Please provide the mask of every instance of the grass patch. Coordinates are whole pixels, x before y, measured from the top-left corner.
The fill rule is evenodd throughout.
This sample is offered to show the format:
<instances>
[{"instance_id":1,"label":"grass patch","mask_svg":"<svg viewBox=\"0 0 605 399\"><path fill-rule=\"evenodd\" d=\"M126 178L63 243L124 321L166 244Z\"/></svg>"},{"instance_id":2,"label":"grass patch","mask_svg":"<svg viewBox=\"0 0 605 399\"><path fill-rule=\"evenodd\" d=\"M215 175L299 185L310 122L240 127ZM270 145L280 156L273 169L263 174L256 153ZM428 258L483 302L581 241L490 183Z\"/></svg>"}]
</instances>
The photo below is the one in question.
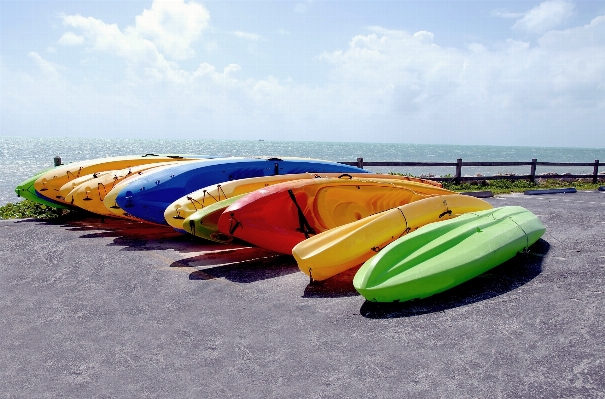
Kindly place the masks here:
<instances>
[{"instance_id":1,"label":"grass patch","mask_svg":"<svg viewBox=\"0 0 605 399\"><path fill-rule=\"evenodd\" d=\"M474 182L461 182L459 185L452 182L443 182L443 187L450 190L458 192L467 191L480 191L487 190L491 191L495 194L521 193L527 190L532 190L558 188L575 188L578 190L597 190L604 183L592 183L592 181L587 181L579 179L539 179L533 183L527 180L486 180Z\"/></svg>"},{"instance_id":2,"label":"grass patch","mask_svg":"<svg viewBox=\"0 0 605 399\"><path fill-rule=\"evenodd\" d=\"M578 190L596 190L605 184L605 180L601 179L596 184L590 179L568 179L564 178L550 179L542 178L544 179L538 179L533 183L528 180L486 180L462 182L456 185L453 181L442 181L443 188L456 192L477 191L491 191L495 194L521 193L527 190L547 189L556 188L575 188ZM391 174L413 177L417 177L408 173L406 174L391 172ZM443 176L448 177L454 178L451 176Z\"/></svg>"},{"instance_id":3,"label":"grass patch","mask_svg":"<svg viewBox=\"0 0 605 399\"><path fill-rule=\"evenodd\" d=\"M22 201L14 203L9 203L0 207L0 219L13 219L28 218L51 219L59 217L71 212L71 210L54 208L46 205L41 204L25 199Z\"/></svg>"}]
</instances>

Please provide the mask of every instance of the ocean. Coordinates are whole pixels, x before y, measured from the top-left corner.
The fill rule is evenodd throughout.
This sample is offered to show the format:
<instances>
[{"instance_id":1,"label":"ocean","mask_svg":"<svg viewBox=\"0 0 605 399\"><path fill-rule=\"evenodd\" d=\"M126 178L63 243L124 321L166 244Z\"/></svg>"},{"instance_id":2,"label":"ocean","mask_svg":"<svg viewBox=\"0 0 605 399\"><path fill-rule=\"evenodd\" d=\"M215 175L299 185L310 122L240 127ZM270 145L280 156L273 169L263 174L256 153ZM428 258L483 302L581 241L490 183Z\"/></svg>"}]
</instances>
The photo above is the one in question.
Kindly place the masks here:
<instances>
[{"instance_id":1,"label":"ocean","mask_svg":"<svg viewBox=\"0 0 605 399\"><path fill-rule=\"evenodd\" d=\"M290 156L322 159L340 162L355 161L360 157L367 161L445 162L455 162L459 157L464 161L488 162L521 161L528 162L535 157L538 161L553 162L593 162L597 159L605 163L605 149L498 146L434 145L386 143L353 143L290 141L247 141L213 140L64 138L44 138L0 137L0 205L20 201L13 189L22 181L43 170L53 166L53 157L58 156L66 163L82 160L121 155L154 153L159 154L187 154L233 156ZM382 173L392 172L409 173L420 176L431 174L437 176L455 173L454 167L367 167L372 171ZM472 176L477 174L490 175L501 173L529 174L529 166L513 167L463 167L462 174ZM572 168L552 167L548 169L538 166L537 174L551 172L581 174L592 174L592 167L576 167ZM599 171L605 171L603 166Z\"/></svg>"}]
</instances>

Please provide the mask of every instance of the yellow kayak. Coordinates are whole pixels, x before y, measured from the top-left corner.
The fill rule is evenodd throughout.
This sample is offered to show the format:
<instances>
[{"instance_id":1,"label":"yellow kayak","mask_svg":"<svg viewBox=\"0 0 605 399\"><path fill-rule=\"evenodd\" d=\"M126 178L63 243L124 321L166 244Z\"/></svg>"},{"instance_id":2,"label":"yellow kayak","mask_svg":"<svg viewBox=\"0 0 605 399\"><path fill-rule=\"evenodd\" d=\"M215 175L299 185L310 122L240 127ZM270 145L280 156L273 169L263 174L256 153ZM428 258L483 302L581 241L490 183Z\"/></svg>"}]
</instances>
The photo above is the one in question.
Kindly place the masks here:
<instances>
[{"instance_id":1,"label":"yellow kayak","mask_svg":"<svg viewBox=\"0 0 605 399\"><path fill-rule=\"evenodd\" d=\"M319 178L336 178L340 177L344 179L358 178L388 180L400 181L408 183L410 182L440 188L441 184L423 179L397 175L361 173L346 174L338 173L302 173L300 174L293 174L266 176L256 177L230 181L202 188L176 200L165 209L164 216L168 224L177 229L183 229L183 221L198 211L205 207L220 201L251 192L273 185L289 181Z\"/></svg>"},{"instance_id":2,"label":"yellow kayak","mask_svg":"<svg viewBox=\"0 0 605 399\"><path fill-rule=\"evenodd\" d=\"M483 200L474 197L454 194L430 197L363 218L357 221L328 230L302 241L293 248L292 253L296 260L301 271L308 275L314 280L323 280L363 263L369 259L384 247L398 238L427 224L449 219L465 213L493 209L492 205Z\"/></svg>"},{"instance_id":3,"label":"yellow kayak","mask_svg":"<svg viewBox=\"0 0 605 399\"><path fill-rule=\"evenodd\" d=\"M70 181L86 175L112 170L122 169L139 165L162 162L179 161L189 161L204 158L200 156L190 156L145 154L141 156L120 156L88 160L75 162L57 167L43 174L35 181L34 186L35 190L41 195L55 201L66 203L65 199L60 193L60 188Z\"/></svg>"},{"instance_id":4,"label":"yellow kayak","mask_svg":"<svg viewBox=\"0 0 605 399\"><path fill-rule=\"evenodd\" d=\"M91 212L105 216L117 216L105 207L103 201L109 192L120 182L127 178L140 175L143 171L163 166L170 166L178 164L178 162L166 162L164 163L157 163L141 165L134 167L118 170L103 172L97 174L84 176L92 178L87 179L81 178L73 180L74 184L78 183L65 197L69 203ZM69 181L64 187L71 184Z\"/></svg>"},{"instance_id":5,"label":"yellow kayak","mask_svg":"<svg viewBox=\"0 0 605 399\"><path fill-rule=\"evenodd\" d=\"M59 193L57 198L61 198L65 202L74 205L73 201L73 197L70 195L77 187L94 179L105 176L113 171L104 171L99 173L88 174L77 178L67 182L59 189Z\"/></svg>"}]
</instances>

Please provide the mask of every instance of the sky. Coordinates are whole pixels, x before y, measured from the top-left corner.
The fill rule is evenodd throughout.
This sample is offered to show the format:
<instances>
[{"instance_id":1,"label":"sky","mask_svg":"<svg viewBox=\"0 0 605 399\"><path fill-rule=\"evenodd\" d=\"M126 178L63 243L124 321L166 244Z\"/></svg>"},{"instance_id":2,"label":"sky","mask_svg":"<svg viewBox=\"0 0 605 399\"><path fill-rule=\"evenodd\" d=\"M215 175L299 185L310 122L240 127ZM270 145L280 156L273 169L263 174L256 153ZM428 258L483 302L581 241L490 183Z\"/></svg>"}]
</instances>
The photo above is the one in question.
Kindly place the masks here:
<instances>
[{"instance_id":1,"label":"sky","mask_svg":"<svg viewBox=\"0 0 605 399\"><path fill-rule=\"evenodd\" d=\"M18 1L0 0L0 135L24 137L70 137L264 140L579 147L605 148L605 2L570 0L524 1L307 1L206 1L166 0Z\"/></svg>"}]
</instances>

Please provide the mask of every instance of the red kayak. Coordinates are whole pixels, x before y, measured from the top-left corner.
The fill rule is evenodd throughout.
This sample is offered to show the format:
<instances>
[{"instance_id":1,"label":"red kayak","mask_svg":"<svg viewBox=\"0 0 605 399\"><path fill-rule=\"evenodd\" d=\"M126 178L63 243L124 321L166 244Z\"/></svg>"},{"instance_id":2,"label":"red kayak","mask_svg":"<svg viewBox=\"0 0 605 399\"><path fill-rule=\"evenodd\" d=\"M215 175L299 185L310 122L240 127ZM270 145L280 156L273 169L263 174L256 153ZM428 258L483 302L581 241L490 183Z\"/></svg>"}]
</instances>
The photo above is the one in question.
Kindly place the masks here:
<instances>
[{"instance_id":1,"label":"red kayak","mask_svg":"<svg viewBox=\"0 0 605 399\"><path fill-rule=\"evenodd\" d=\"M290 255L294 246L312 235L358 220L367 216L435 195L446 195L455 193L438 187L415 182L372 179L347 179L322 178L310 180L298 180L278 184L255 191L245 196L226 208L218 222L218 228L221 233L237 238L259 247Z\"/></svg>"}]
</instances>

